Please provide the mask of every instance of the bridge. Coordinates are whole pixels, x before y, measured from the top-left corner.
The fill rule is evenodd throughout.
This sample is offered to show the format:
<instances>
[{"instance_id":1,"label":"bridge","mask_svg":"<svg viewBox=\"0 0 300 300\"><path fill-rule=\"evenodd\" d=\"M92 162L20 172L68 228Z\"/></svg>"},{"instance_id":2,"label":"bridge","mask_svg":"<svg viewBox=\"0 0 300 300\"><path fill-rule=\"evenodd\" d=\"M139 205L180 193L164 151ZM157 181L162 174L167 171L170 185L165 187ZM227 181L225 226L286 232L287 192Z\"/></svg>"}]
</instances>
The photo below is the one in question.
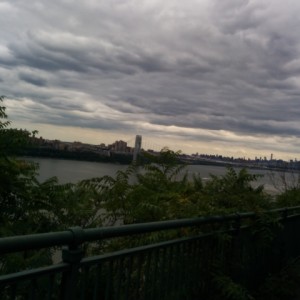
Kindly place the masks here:
<instances>
[{"instance_id":1,"label":"bridge","mask_svg":"<svg viewBox=\"0 0 300 300\"><path fill-rule=\"evenodd\" d=\"M299 257L300 251L300 206L273 210L258 214L252 212L220 216L204 217L109 227L86 229L75 227L66 231L1 238L0 243L1 260L0 269L0 299L178 299L223 299L231 293L246 293L245 291L255 291L268 275L277 273L290 262ZM40 266L26 265L26 258L29 252L46 255L50 253L52 258L52 264ZM10 273L3 268L6 259L20 261L20 269ZM219 293L221 298L215 298ZM251 299L246 297L237 299Z\"/></svg>"}]
</instances>

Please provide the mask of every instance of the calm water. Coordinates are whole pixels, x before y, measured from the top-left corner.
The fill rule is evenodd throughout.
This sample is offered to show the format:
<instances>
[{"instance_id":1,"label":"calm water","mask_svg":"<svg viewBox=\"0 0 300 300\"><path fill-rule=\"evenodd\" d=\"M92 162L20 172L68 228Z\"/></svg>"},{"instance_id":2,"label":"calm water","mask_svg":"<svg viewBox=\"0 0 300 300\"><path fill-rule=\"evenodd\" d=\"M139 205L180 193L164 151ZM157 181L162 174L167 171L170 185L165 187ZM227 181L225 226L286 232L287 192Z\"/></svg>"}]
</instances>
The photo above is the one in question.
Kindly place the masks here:
<instances>
[{"instance_id":1,"label":"calm water","mask_svg":"<svg viewBox=\"0 0 300 300\"><path fill-rule=\"evenodd\" d=\"M124 170L128 167L126 165L122 165L106 163L87 162L83 161L67 160L60 159L40 158L26 158L24 159L38 163L40 167L39 170L39 176L40 181L44 181L50 177L56 176L59 180L60 183L65 183L70 182L75 183L81 180L96 177L100 177L106 175L114 176L118 170Z\"/></svg>"},{"instance_id":2,"label":"calm water","mask_svg":"<svg viewBox=\"0 0 300 300\"><path fill-rule=\"evenodd\" d=\"M114 176L118 170L124 170L128 167L124 165L105 163L78 161L57 159L41 158L25 158L26 160L30 160L38 163L40 167L39 172L39 178L41 182L53 176L57 176L60 183L64 183L71 182L75 183L81 180L96 177L100 177L106 175ZM189 175L196 174L200 174L201 177L205 179L209 178L210 174L217 175L224 175L226 172L226 168L219 166L195 165L191 165L186 168ZM262 170L254 170L250 169L249 172L264 175L256 184L264 184L266 190L270 192L276 192L273 182L270 178L270 172ZM275 172L275 179L277 182L277 186L281 184L279 179L280 173ZM289 175L289 182L291 179L295 175Z\"/></svg>"}]
</instances>

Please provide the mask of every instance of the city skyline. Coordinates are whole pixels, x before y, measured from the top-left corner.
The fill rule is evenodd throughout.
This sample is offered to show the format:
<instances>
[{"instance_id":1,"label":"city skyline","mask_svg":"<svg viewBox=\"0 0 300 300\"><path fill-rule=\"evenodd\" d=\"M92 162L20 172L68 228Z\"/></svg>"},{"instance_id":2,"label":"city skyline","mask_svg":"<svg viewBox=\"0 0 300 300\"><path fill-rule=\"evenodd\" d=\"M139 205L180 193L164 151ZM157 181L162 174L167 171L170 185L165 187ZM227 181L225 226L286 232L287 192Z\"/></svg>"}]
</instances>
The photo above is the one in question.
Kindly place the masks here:
<instances>
[{"instance_id":1,"label":"city skyline","mask_svg":"<svg viewBox=\"0 0 300 300\"><path fill-rule=\"evenodd\" d=\"M164 147L170 150L177 151L166 146L162 147L159 145L150 143L143 136L137 135L129 140L130 141L125 141L121 139L118 139L111 143L105 143L101 142L97 143L85 143L79 140L75 141L67 141L55 139L45 139L41 136L35 135L33 138L35 142L35 145L51 145L51 147L60 150L76 151L77 150L85 150L90 151L91 149L104 151L108 150L108 152L104 154L107 155L109 151L116 152L120 152L129 153L133 155L133 160L136 160L137 155L140 151L140 150L152 153L158 153L163 150ZM280 157L275 157L273 152L263 156L258 156L252 157L248 156L240 157L227 156L222 153L200 153L196 152L190 153L185 153L180 150L176 150L181 152L178 153L183 156L196 157L194 158L201 157L214 158L250 161L269 161L292 162L298 162L297 158L285 160ZM146 145L143 144L142 140L144 141L146 140Z\"/></svg>"},{"instance_id":2,"label":"city skyline","mask_svg":"<svg viewBox=\"0 0 300 300\"><path fill-rule=\"evenodd\" d=\"M147 136L157 144L189 154L197 152L239 157L268 157L272 152L275 158L290 160L298 157L300 128L299 112L300 78L300 38L295 29L300 25L298 14L300 3L290 0L283 3L278 0L251 0L246 1L228 0L192 0L187 3L177 0L158 1L154 0L110 0L103 2L89 0L78 2L70 0L34 1L30 3L16 1L0 1L0 94L8 97L4 102L13 127L37 130L43 138L92 143L98 142L111 143L118 139L128 140L137 134Z\"/></svg>"}]
</instances>

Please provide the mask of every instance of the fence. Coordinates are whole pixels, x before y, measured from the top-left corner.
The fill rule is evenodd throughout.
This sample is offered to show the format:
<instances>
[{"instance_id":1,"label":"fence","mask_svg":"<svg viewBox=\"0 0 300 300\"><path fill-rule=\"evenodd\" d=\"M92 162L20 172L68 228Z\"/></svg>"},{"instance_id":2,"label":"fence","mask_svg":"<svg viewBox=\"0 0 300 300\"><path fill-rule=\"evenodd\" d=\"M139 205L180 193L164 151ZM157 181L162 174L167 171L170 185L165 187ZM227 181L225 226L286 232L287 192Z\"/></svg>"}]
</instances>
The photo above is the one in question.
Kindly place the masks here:
<instances>
[{"instance_id":1,"label":"fence","mask_svg":"<svg viewBox=\"0 0 300 300\"><path fill-rule=\"evenodd\" d=\"M31 264L23 266L27 269L0 276L0 299L148 299L201 299L213 299L222 287L222 281L230 280L250 290L256 290L267 274L278 271L291 258L299 256L300 250L298 235L300 227L300 206L269 211L260 216L252 212L222 216L216 216L187 219L90 229L72 228L66 231L4 238L0 239L0 250L2 257L2 270L4 267L6 258L11 260L29 257L46 254L52 259L61 251L61 262L46 266L33 268Z\"/></svg>"}]
</instances>

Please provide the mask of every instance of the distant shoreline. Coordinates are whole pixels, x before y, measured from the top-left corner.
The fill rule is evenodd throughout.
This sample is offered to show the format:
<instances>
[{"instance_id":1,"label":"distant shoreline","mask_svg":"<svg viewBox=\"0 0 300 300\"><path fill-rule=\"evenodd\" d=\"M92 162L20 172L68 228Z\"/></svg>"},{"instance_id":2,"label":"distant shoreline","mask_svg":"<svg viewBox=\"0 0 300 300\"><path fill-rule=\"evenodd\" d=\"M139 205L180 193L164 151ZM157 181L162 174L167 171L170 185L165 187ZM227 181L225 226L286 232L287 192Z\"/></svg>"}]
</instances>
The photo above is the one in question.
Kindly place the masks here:
<instances>
[{"instance_id":1,"label":"distant shoreline","mask_svg":"<svg viewBox=\"0 0 300 300\"><path fill-rule=\"evenodd\" d=\"M225 167L230 167L228 166L240 168L253 169L269 171L284 172L293 172L300 173L300 170L287 168L269 167L260 166L250 165L248 163L248 165L240 163L221 162L205 161L197 161L194 163L188 163L186 164L193 165L209 165Z\"/></svg>"},{"instance_id":2,"label":"distant shoreline","mask_svg":"<svg viewBox=\"0 0 300 300\"><path fill-rule=\"evenodd\" d=\"M113 153L113 155L108 156L100 155L97 153L85 151L78 152L74 152L63 150L44 148L28 148L19 153L23 156L33 157L40 158L50 158L70 160L83 161L95 162L108 163L129 164L132 162L132 155L130 155L119 153Z\"/></svg>"},{"instance_id":3,"label":"distant shoreline","mask_svg":"<svg viewBox=\"0 0 300 300\"><path fill-rule=\"evenodd\" d=\"M49 151L22 151L21 156L36 158L49 158L66 160L83 161L92 162L120 164L125 165L130 165L132 162L132 155L128 154L117 153L113 153L113 155L108 157L96 155L95 153L85 152L74 153L66 151L59 150L55 150ZM203 165L225 167L231 167L251 169L258 170L268 171L296 173L300 173L300 170L287 168L270 167L262 166L258 166L246 164L216 161L202 160L194 160L194 161L182 159L181 162L188 165Z\"/></svg>"}]
</instances>

